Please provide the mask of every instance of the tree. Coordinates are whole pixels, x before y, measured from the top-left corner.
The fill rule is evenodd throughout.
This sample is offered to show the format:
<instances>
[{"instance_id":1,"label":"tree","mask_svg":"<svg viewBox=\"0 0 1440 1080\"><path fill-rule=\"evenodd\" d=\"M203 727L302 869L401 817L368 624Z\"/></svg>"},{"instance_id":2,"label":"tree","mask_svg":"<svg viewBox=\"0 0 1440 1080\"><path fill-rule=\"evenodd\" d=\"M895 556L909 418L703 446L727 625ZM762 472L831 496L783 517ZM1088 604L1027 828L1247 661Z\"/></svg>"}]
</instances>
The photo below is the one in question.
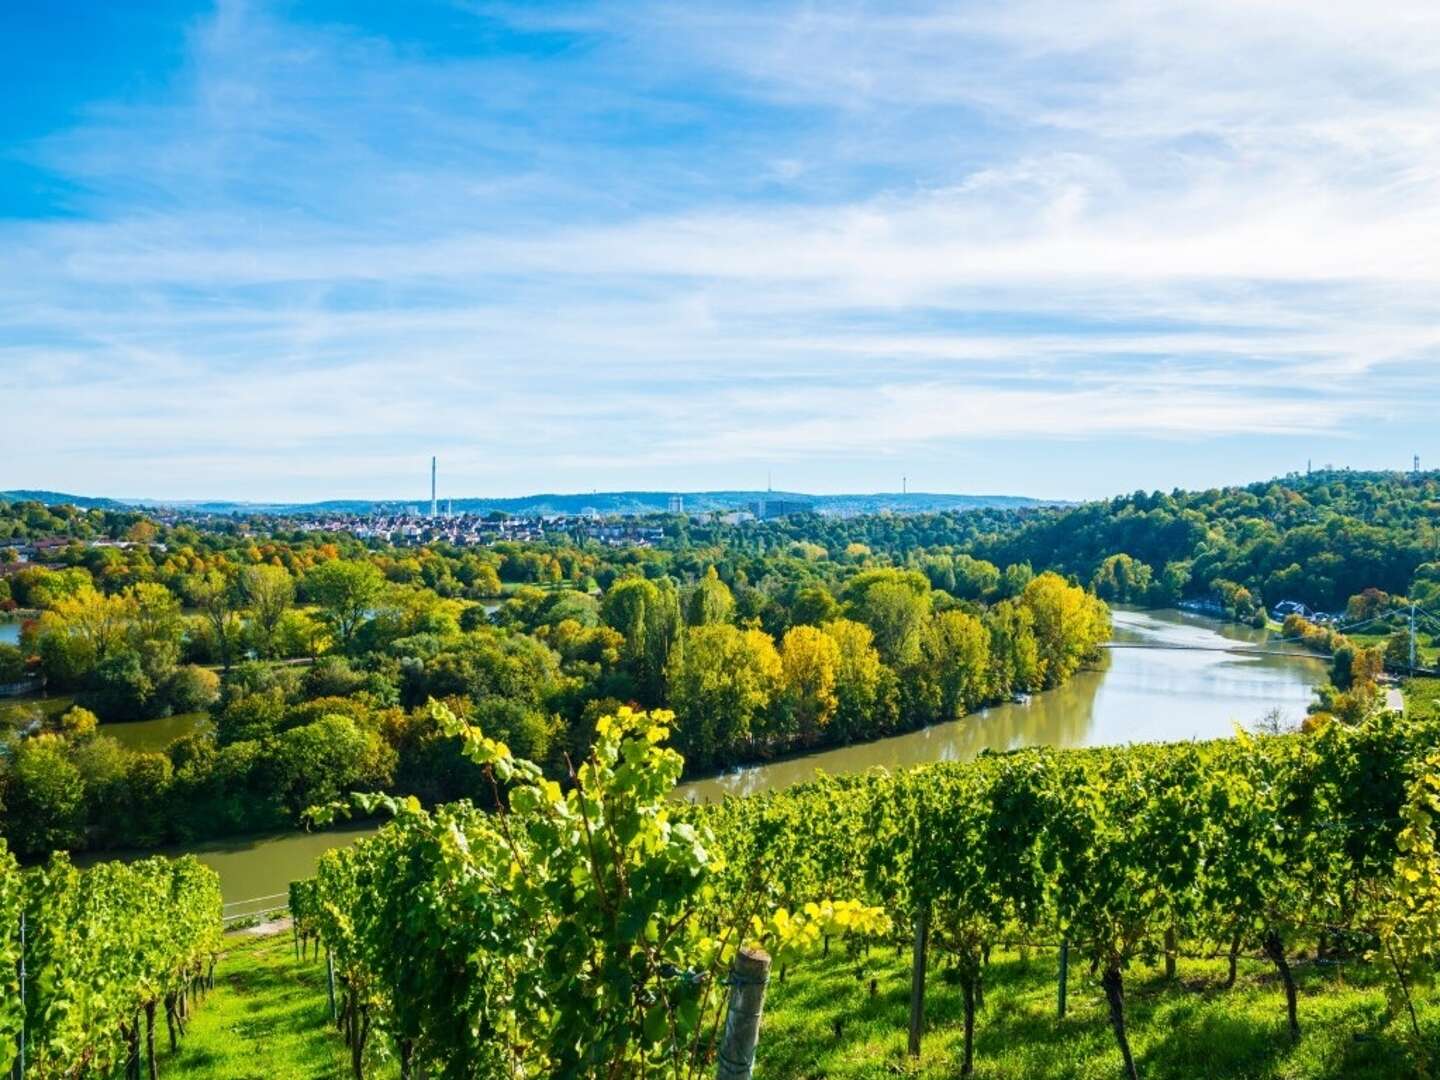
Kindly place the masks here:
<instances>
[{"instance_id":1,"label":"tree","mask_svg":"<svg viewBox=\"0 0 1440 1080\"><path fill-rule=\"evenodd\" d=\"M1104 604L1078 587L1069 584L1057 574L1046 572L1033 579L1022 594L1022 601L1032 614L1043 683L1048 688L1060 685L1069 679L1086 659L1092 656L1109 634L1109 613Z\"/></svg>"},{"instance_id":2,"label":"tree","mask_svg":"<svg viewBox=\"0 0 1440 1080\"><path fill-rule=\"evenodd\" d=\"M89 738L95 734L98 726L98 717L91 711L79 706L73 706L59 718L57 727L64 737L73 742Z\"/></svg>"},{"instance_id":3,"label":"tree","mask_svg":"<svg viewBox=\"0 0 1440 1080\"><path fill-rule=\"evenodd\" d=\"M672 653L679 643L681 626L678 596L669 580L658 584L645 578L626 578L614 583L602 601L601 614L606 624L625 635L624 659L640 694L650 702L663 700L665 689L665 675Z\"/></svg>"},{"instance_id":4,"label":"tree","mask_svg":"<svg viewBox=\"0 0 1440 1080\"><path fill-rule=\"evenodd\" d=\"M378 734L361 730L349 717L332 715L287 730L280 735L269 758L275 792L296 817L310 807L332 801L351 790L374 787L388 780L393 761L388 762Z\"/></svg>"},{"instance_id":5,"label":"tree","mask_svg":"<svg viewBox=\"0 0 1440 1080\"><path fill-rule=\"evenodd\" d=\"M933 615L921 637L920 657L915 668L918 680L931 686L930 703L933 719L945 720L956 719L982 704L988 697L990 668L989 635L979 618L957 609Z\"/></svg>"},{"instance_id":6,"label":"tree","mask_svg":"<svg viewBox=\"0 0 1440 1080\"><path fill-rule=\"evenodd\" d=\"M953 558L954 595L963 599L979 600L989 598L1000 586L1000 571L993 563L961 553Z\"/></svg>"},{"instance_id":7,"label":"tree","mask_svg":"<svg viewBox=\"0 0 1440 1080\"><path fill-rule=\"evenodd\" d=\"M295 590L294 580L288 570L282 567L261 564L244 568L239 575L240 594L250 613L257 643L262 655L274 655L276 637L282 620L294 600Z\"/></svg>"},{"instance_id":8,"label":"tree","mask_svg":"<svg viewBox=\"0 0 1440 1080\"><path fill-rule=\"evenodd\" d=\"M235 612L236 596L233 582L218 570L190 579L188 590L191 601L200 610L213 637L224 671L228 672L232 664L234 643L240 629Z\"/></svg>"},{"instance_id":9,"label":"tree","mask_svg":"<svg viewBox=\"0 0 1440 1080\"><path fill-rule=\"evenodd\" d=\"M840 649L835 639L816 627L801 625L790 628L783 638L781 650L783 690L787 715L802 743L813 742L832 720L838 706L836 691L837 671L840 661Z\"/></svg>"},{"instance_id":10,"label":"tree","mask_svg":"<svg viewBox=\"0 0 1440 1080\"><path fill-rule=\"evenodd\" d=\"M869 737L893 729L897 721L894 675L886 668L874 646L871 630L862 623L847 619L835 619L823 624L822 631L836 643L836 712L831 726L843 741Z\"/></svg>"},{"instance_id":11,"label":"tree","mask_svg":"<svg viewBox=\"0 0 1440 1080\"><path fill-rule=\"evenodd\" d=\"M139 650L148 643L157 643L177 651L184 633L184 625L179 602L165 586L151 582L142 582L130 587L126 594L129 603L127 637L132 647Z\"/></svg>"},{"instance_id":12,"label":"tree","mask_svg":"<svg viewBox=\"0 0 1440 1080\"><path fill-rule=\"evenodd\" d=\"M196 712L207 708L218 698L220 689L220 678L212 671L196 665L186 665L176 669L166 684L165 693L172 710L177 713Z\"/></svg>"},{"instance_id":13,"label":"tree","mask_svg":"<svg viewBox=\"0 0 1440 1080\"><path fill-rule=\"evenodd\" d=\"M84 790L81 774L68 758L63 740L55 735L41 735L22 741L16 748L6 792L6 832L17 852L23 855L42 855L54 850L80 846L85 823Z\"/></svg>"},{"instance_id":14,"label":"tree","mask_svg":"<svg viewBox=\"0 0 1440 1080\"><path fill-rule=\"evenodd\" d=\"M369 619L384 590L384 579L378 568L368 561L350 561L335 559L320 564L310 571L305 580L306 593L322 608L324 621L331 627L340 651L348 651L360 626Z\"/></svg>"},{"instance_id":15,"label":"tree","mask_svg":"<svg viewBox=\"0 0 1440 1080\"><path fill-rule=\"evenodd\" d=\"M1110 556L1100 565L1091 581L1090 589L1103 600L1124 603L1142 603L1148 598L1152 585L1153 572L1150 566L1133 558L1127 554L1121 553Z\"/></svg>"},{"instance_id":16,"label":"tree","mask_svg":"<svg viewBox=\"0 0 1440 1080\"><path fill-rule=\"evenodd\" d=\"M5 643L0 643L0 685L18 682L26 675L26 658L24 652L18 647Z\"/></svg>"},{"instance_id":17,"label":"tree","mask_svg":"<svg viewBox=\"0 0 1440 1080\"><path fill-rule=\"evenodd\" d=\"M997 698L1010 698L1013 694L1038 689L1041 684L1041 666L1038 646L1034 632L1034 617L1029 608L1014 600L1004 600L987 610L984 620L990 636L990 669L989 680L990 692Z\"/></svg>"},{"instance_id":18,"label":"tree","mask_svg":"<svg viewBox=\"0 0 1440 1080\"><path fill-rule=\"evenodd\" d=\"M109 656L94 669L90 682L90 689L82 696L86 705L106 721L128 721L149 718L163 711L164 701L157 693L156 683L146 672L137 653L126 651Z\"/></svg>"},{"instance_id":19,"label":"tree","mask_svg":"<svg viewBox=\"0 0 1440 1080\"><path fill-rule=\"evenodd\" d=\"M84 680L94 668L123 647L134 608L133 597L101 595L87 584L73 592L54 596L51 609L42 614L39 631L39 649L46 676L61 685L73 685Z\"/></svg>"},{"instance_id":20,"label":"tree","mask_svg":"<svg viewBox=\"0 0 1440 1080\"><path fill-rule=\"evenodd\" d=\"M799 590L791 607L791 619L794 624L806 624L819 626L839 616L840 612L840 605L830 591L823 585L809 585Z\"/></svg>"},{"instance_id":21,"label":"tree","mask_svg":"<svg viewBox=\"0 0 1440 1080\"><path fill-rule=\"evenodd\" d=\"M765 719L782 681L782 663L771 638L759 630L742 630L724 623L690 628L668 670L669 696L677 717L677 738L687 757L706 764L729 759L767 733Z\"/></svg>"},{"instance_id":22,"label":"tree","mask_svg":"<svg viewBox=\"0 0 1440 1080\"><path fill-rule=\"evenodd\" d=\"M688 599L686 610L686 620L689 626L701 626L729 621L734 607L734 599L728 586L719 579L715 566L710 566L704 576L695 586Z\"/></svg>"},{"instance_id":23,"label":"tree","mask_svg":"<svg viewBox=\"0 0 1440 1080\"><path fill-rule=\"evenodd\" d=\"M924 575L914 571L876 570L864 572L851 581L846 590L852 616L870 627L880 654L890 664L903 665L916 659L921 629L930 611L930 586Z\"/></svg>"},{"instance_id":24,"label":"tree","mask_svg":"<svg viewBox=\"0 0 1440 1080\"><path fill-rule=\"evenodd\" d=\"M1408 670L1410 666L1413 645L1412 636L1408 628L1402 628L1390 634L1386 639L1384 647L1384 663L1390 667L1401 670ZM1418 663L1418 649L1415 654Z\"/></svg>"}]
</instances>

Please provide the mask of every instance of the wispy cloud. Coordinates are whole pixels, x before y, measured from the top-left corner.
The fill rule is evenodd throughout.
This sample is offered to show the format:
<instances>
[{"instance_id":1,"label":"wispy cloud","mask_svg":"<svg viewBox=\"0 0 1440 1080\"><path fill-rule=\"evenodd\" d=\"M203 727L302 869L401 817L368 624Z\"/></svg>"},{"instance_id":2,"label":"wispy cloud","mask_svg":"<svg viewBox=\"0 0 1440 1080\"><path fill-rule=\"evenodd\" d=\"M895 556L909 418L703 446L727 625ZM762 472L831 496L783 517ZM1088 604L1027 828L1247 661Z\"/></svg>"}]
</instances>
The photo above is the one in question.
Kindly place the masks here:
<instances>
[{"instance_id":1,"label":"wispy cloud","mask_svg":"<svg viewBox=\"0 0 1440 1080\"><path fill-rule=\"evenodd\" d=\"M0 430L0 483L153 494L264 496L394 492L432 448L446 450L456 484L489 491L621 485L698 486L766 461L788 462L797 487L875 486L896 456L959 461L978 443L1005 442L989 476L928 476L930 487L1099 493L1153 482L1135 440L1202 443L1227 475L1276 471L1319 441L1342 438L1364 463L1439 446L1428 426L1426 398L1439 389L1440 180L1440 15L1428 4L1224 2L1191 6L1022 0L1009 4L439 5L396 25L308 20L305 7L226 0L175 30L183 60L151 94L101 87L82 112L8 152L65 181L64 214L13 215L0 225L0 392L13 406ZM1043 475L1016 443L1067 442Z\"/></svg>"}]
</instances>

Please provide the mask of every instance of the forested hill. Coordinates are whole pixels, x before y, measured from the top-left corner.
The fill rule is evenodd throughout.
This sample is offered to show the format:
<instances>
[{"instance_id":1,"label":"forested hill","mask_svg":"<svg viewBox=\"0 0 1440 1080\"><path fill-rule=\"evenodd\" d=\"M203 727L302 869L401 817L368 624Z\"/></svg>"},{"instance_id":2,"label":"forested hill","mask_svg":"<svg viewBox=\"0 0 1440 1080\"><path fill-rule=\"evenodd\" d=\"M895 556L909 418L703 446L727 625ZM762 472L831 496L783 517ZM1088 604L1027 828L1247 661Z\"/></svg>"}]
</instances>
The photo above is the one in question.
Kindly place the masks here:
<instances>
[{"instance_id":1,"label":"forested hill","mask_svg":"<svg viewBox=\"0 0 1440 1080\"><path fill-rule=\"evenodd\" d=\"M1157 582L1169 577L1171 587L1191 595L1203 589L1225 592L1228 582L1245 587L1271 603L1290 598L1327 611L1343 608L1348 598L1371 588L1428 603L1440 594L1440 474L1327 472L1234 488L1131 495L1034 518L1009 534L981 546L989 557L1004 563L1028 560L1081 575L1094 575L1108 557L1121 552L1149 566Z\"/></svg>"},{"instance_id":2,"label":"forested hill","mask_svg":"<svg viewBox=\"0 0 1440 1080\"><path fill-rule=\"evenodd\" d=\"M65 493L43 490L11 490L0 492L0 501L12 503L31 502L42 504L46 506L69 505L84 509L101 509L120 510L126 508L126 504L118 500L107 498L79 496Z\"/></svg>"},{"instance_id":3,"label":"forested hill","mask_svg":"<svg viewBox=\"0 0 1440 1080\"><path fill-rule=\"evenodd\" d=\"M720 490L681 493L687 513L748 509L756 502L782 502L832 513L858 514L888 511L906 514L1064 504L1020 496L907 492L816 495L798 492L747 490ZM0 491L0 500L111 509L162 507L204 514L285 514L366 513L383 508L428 505L428 499L392 500L330 500L308 503L252 503L217 500L170 501L151 499L116 499L94 498L49 491ZM550 493L498 498L472 497L440 500L447 509L467 513L498 511L520 516L598 514L631 516L668 512L674 491L621 491L562 494Z\"/></svg>"},{"instance_id":4,"label":"forested hill","mask_svg":"<svg viewBox=\"0 0 1440 1080\"><path fill-rule=\"evenodd\" d=\"M994 509L906 516L874 515L848 519L805 516L750 526L742 530L769 549L790 541L818 544L835 553L854 543L925 572L936 587L963 596L985 584L972 581L975 557L1000 567L1021 563L1057 570L1094 585L1108 598L1163 606L1187 598L1217 598L1241 614L1289 598L1327 612L1342 609L1350 597L1373 588L1428 604L1440 598L1440 473L1355 472L1338 470L1202 491L1143 492L1074 506ZM689 525L690 542L727 540L728 530Z\"/></svg>"}]
</instances>

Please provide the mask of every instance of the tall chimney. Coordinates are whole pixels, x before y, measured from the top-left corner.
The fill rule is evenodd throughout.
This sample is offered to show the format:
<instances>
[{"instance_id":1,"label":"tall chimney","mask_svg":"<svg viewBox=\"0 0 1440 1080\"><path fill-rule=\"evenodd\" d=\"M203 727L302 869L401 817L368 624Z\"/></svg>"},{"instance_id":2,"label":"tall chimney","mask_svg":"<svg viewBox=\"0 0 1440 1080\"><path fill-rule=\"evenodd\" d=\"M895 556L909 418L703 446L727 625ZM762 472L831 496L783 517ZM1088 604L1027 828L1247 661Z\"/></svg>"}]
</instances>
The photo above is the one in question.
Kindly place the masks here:
<instances>
[{"instance_id":1,"label":"tall chimney","mask_svg":"<svg viewBox=\"0 0 1440 1080\"><path fill-rule=\"evenodd\" d=\"M437 488L436 482L437 474L437 458L432 455L432 493L430 515L432 519L438 517Z\"/></svg>"}]
</instances>

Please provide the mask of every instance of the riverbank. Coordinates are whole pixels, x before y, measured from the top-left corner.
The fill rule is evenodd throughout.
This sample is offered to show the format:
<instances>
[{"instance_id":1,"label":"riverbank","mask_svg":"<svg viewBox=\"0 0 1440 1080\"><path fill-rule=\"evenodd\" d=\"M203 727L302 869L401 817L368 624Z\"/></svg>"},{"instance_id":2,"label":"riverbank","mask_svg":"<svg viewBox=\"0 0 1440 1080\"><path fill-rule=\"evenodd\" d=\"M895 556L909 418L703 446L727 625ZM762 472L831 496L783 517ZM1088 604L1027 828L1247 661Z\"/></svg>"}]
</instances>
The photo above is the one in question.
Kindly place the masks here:
<instances>
[{"instance_id":1,"label":"riverbank","mask_svg":"<svg viewBox=\"0 0 1440 1080\"><path fill-rule=\"evenodd\" d=\"M705 800L781 788L812 778L817 770L837 775L877 767L900 768L938 760L966 760L985 750L1006 750L1028 745L1064 747L1222 737L1278 708L1297 724L1325 675L1325 664L1310 655L1256 656L1193 647L1262 644L1265 633L1179 611L1114 610L1115 640L1176 644L1176 649L1128 649L1105 653L1097 667L1081 671L1065 686L1032 696L1026 703L996 706L957 720L878 740L811 753L682 783L676 790L679 797ZM294 832L168 848L161 855L193 853L220 873L226 903L283 893L291 880L310 875L321 852L374 831L367 825L320 833ZM135 856L93 852L85 860Z\"/></svg>"},{"instance_id":2,"label":"riverbank","mask_svg":"<svg viewBox=\"0 0 1440 1080\"><path fill-rule=\"evenodd\" d=\"M1276 710L1297 725L1327 676L1324 661L1301 650L1281 655L1225 651L1265 644L1267 632L1176 610L1151 611L1118 607L1112 611L1114 643L1147 645L1143 648L1106 650L1096 665L1079 672L1065 685L1016 702L986 708L962 718L886 738L827 749L684 782L676 791L685 798L706 801L782 788L811 779L818 770L837 776L876 767L903 768L938 760L967 760L986 750L1004 751L1037 744L1064 748L1224 737Z\"/></svg>"}]
</instances>

